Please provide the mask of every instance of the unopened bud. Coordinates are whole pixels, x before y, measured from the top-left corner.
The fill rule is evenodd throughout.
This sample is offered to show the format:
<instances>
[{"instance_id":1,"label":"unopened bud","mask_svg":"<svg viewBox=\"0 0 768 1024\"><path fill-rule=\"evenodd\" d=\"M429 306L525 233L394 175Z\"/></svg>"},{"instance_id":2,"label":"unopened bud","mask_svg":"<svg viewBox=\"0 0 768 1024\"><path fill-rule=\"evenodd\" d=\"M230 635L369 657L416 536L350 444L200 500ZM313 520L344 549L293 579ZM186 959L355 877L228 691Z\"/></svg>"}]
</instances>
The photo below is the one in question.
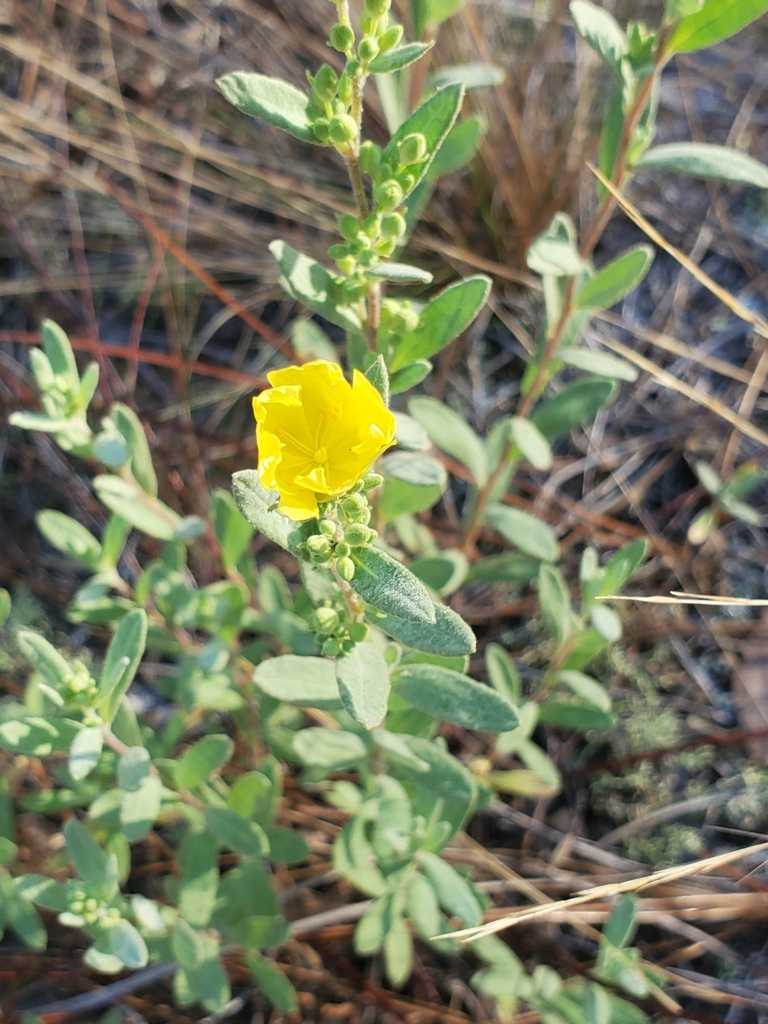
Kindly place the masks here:
<instances>
[{"instance_id":1,"label":"unopened bud","mask_svg":"<svg viewBox=\"0 0 768 1024\"><path fill-rule=\"evenodd\" d=\"M341 653L342 647L340 642L335 638L330 638L324 642L321 648L321 653L325 656L330 657L334 657Z\"/></svg>"},{"instance_id":2,"label":"unopened bud","mask_svg":"<svg viewBox=\"0 0 768 1024\"><path fill-rule=\"evenodd\" d=\"M315 136L319 142L324 144L329 141L329 122L325 119L319 119L312 124L312 129Z\"/></svg>"},{"instance_id":3,"label":"unopened bud","mask_svg":"<svg viewBox=\"0 0 768 1024\"><path fill-rule=\"evenodd\" d=\"M318 528L321 534L327 538L334 539L336 535L336 524L329 520L321 520L318 525Z\"/></svg>"},{"instance_id":4,"label":"unopened bud","mask_svg":"<svg viewBox=\"0 0 768 1024\"><path fill-rule=\"evenodd\" d=\"M409 166L413 164L422 162L427 157L427 144L424 135L420 133L413 133L408 135L398 143L398 152L401 166Z\"/></svg>"},{"instance_id":5,"label":"unopened bud","mask_svg":"<svg viewBox=\"0 0 768 1024\"><path fill-rule=\"evenodd\" d=\"M343 498L340 504L344 512L348 514L355 515L368 507L366 498L359 493L350 494Z\"/></svg>"},{"instance_id":6,"label":"unopened bud","mask_svg":"<svg viewBox=\"0 0 768 1024\"><path fill-rule=\"evenodd\" d=\"M398 239L406 232L406 223L405 218L400 214L395 212L389 214L382 218L380 228L381 234L387 239Z\"/></svg>"},{"instance_id":7,"label":"unopened bud","mask_svg":"<svg viewBox=\"0 0 768 1024\"><path fill-rule=\"evenodd\" d=\"M355 571L355 565L350 557L339 558L336 566L339 576L344 580L348 582L354 577Z\"/></svg>"},{"instance_id":8,"label":"unopened bud","mask_svg":"<svg viewBox=\"0 0 768 1024\"><path fill-rule=\"evenodd\" d=\"M335 260L337 267L341 273L350 276L355 272L357 265L356 257L349 255Z\"/></svg>"},{"instance_id":9,"label":"unopened bud","mask_svg":"<svg viewBox=\"0 0 768 1024\"><path fill-rule=\"evenodd\" d=\"M391 212L401 203L404 197L403 190L398 182L392 178L376 186L374 190L374 198L378 209L384 212Z\"/></svg>"},{"instance_id":10,"label":"unopened bud","mask_svg":"<svg viewBox=\"0 0 768 1024\"><path fill-rule=\"evenodd\" d=\"M341 259L351 254L348 245L341 243L335 243L329 247L327 251L329 256L334 260Z\"/></svg>"},{"instance_id":11,"label":"unopened bud","mask_svg":"<svg viewBox=\"0 0 768 1024\"><path fill-rule=\"evenodd\" d=\"M357 125L354 119L350 115L342 114L333 117L328 128L330 141L338 145L348 144L353 141L357 133Z\"/></svg>"},{"instance_id":12,"label":"unopened bud","mask_svg":"<svg viewBox=\"0 0 768 1024\"><path fill-rule=\"evenodd\" d=\"M358 523L352 523L345 531L345 541L351 547L359 547L368 546L375 537L375 531L369 529L368 527Z\"/></svg>"},{"instance_id":13,"label":"unopened bud","mask_svg":"<svg viewBox=\"0 0 768 1024\"><path fill-rule=\"evenodd\" d=\"M338 217L337 222L340 234L348 241L355 239L360 232L360 223L357 218L349 214L343 214Z\"/></svg>"},{"instance_id":14,"label":"unopened bud","mask_svg":"<svg viewBox=\"0 0 768 1024\"><path fill-rule=\"evenodd\" d=\"M362 622L354 622L350 624L348 632L350 639L356 643L363 642L366 638L368 631L366 624Z\"/></svg>"},{"instance_id":15,"label":"unopened bud","mask_svg":"<svg viewBox=\"0 0 768 1024\"><path fill-rule=\"evenodd\" d=\"M391 256L397 246L396 239L383 239L376 243L375 248L376 254L386 257Z\"/></svg>"},{"instance_id":16,"label":"unopened bud","mask_svg":"<svg viewBox=\"0 0 768 1024\"><path fill-rule=\"evenodd\" d=\"M318 558L325 559L330 555L331 547L329 540L325 537L318 535L312 535L307 539L306 544L308 550L313 558Z\"/></svg>"},{"instance_id":17,"label":"unopened bud","mask_svg":"<svg viewBox=\"0 0 768 1024\"><path fill-rule=\"evenodd\" d=\"M368 140L361 144L359 156L359 160L362 171L372 177L377 174L381 161L382 149L374 143Z\"/></svg>"},{"instance_id":18,"label":"unopened bud","mask_svg":"<svg viewBox=\"0 0 768 1024\"><path fill-rule=\"evenodd\" d=\"M369 472L363 479L362 483L365 490L373 489L382 485L385 479L380 474L373 472Z\"/></svg>"},{"instance_id":19,"label":"unopened bud","mask_svg":"<svg viewBox=\"0 0 768 1024\"><path fill-rule=\"evenodd\" d=\"M410 193L416 182L416 178L411 173L405 173L398 176L398 181L404 194Z\"/></svg>"},{"instance_id":20,"label":"unopened bud","mask_svg":"<svg viewBox=\"0 0 768 1024\"><path fill-rule=\"evenodd\" d=\"M350 545L344 542L339 542L336 546L334 553L339 559L343 560L349 558L351 551Z\"/></svg>"},{"instance_id":21,"label":"unopened bud","mask_svg":"<svg viewBox=\"0 0 768 1024\"><path fill-rule=\"evenodd\" d=\"M335 24L329 34L329 45L338 51L346 54L354 44L355 38L353 30L347 25Z\"/></svg>"},{"instance_id":22,"label":"unopened bud","mask_svg":"<svg viewBox=\"0 0 768 1024\"><path fill-rule=\"evenodd\" d=\"M338 77L333 69L328 64L323 64L319 69L312 84L312 98L319 106L330 102L335 98L338 87Z\"/></svg>"},{"instance_id":23,"label":"unopened bud","mask_svg":"<svg viewBox=\"0 0 768 1024\"><path fill-rule=\"evenodd\" d=\"M358 54L362 63L366 65L373 61L378 54L379 48L377 40L370 38L361 40L358 49Z\"/></svg>"},{"instance_id":24,"label":"unopened bud","mask_svg":"<svg viewBox=\"0 0 768 1024\"><path fill-rule=\"evenodd\" d=\"M331 608L325 607L317 608L314 614L317 625L317 631L321 633L330 634L336 631L340 624L340 618L338 612Z\"/></svg>"},{"instance_id":25,"label":"unopened bud","mask_svg":"<svg viewBox=\"0 0 768 1024\"><path fill-rule=\"evenodd\" d=\"M387 29L378 39L380 53L386 52L398 45L403 35L403 26L399 25L395 25Z\"/></svg>"},{"instance_id":26,"label":"unopened bud","mask_svg":"<svg viewBox=\"0 0 768 1024\"><path fill-rule=\"evenodd\" d=\"M390 6L390 0L364 0L365 11L373 18L378 20L388 13Z\"/></svg>"}]
</instances>

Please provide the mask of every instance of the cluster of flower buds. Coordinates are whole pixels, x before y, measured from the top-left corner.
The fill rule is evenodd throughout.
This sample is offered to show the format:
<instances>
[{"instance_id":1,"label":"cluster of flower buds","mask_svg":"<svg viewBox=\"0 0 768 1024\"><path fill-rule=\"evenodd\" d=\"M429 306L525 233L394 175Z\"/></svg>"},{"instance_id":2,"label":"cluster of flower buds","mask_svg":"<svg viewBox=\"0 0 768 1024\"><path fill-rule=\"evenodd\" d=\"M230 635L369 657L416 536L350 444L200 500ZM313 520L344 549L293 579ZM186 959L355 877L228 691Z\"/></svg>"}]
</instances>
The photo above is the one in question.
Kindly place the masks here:
<instances>
[{"instance_id":1,"label":"cluster of flower buds","mask_svg":"<svg viewBox=\"0 0 768 1024\"><path fill-rule=\"evenodd\" d=\"M81 888L75 888L70 892L67 904L67 910L58 915L61 923L70 927L82 927L86 925L92 926L96 924L106 929L114 927L121 918L120 910L116 907L106 905L97 898L90 896Z\"/></svg>"},{"instance_id":2,"label":"cluster of flower buds","mask_svg":"<svg viewBox=\"0 0 768 1024\"><path fill-rule=\"evenodd\" d=\"M421 165L430 157L425 136L420 133L410 133L398 142L397 157L394 162L390 159L385 160L383 150L371 141L367 141L360 147L360 162L362 170L373 180L373 197L376 211L380 213L390 213L398 208L413 188L416 181L421 172Z\"/></svg>"},{"instance_id":3,"label":"cluster of flower buds","mask_svg":"<svg viewBox=\"0 0 768 1024\"><path fill-rule=\"evenodd\" d=\"M317 532L308 536L301 546L308 561L317 566L335 569L341 579L348 582L353 578L355 570L352 554L353 550L370 546L377 537L376 531L370 527L371 509L364 492L381 485L383 478L378 474L371 472L356 484L352 491L333 501L321 504Z\"/></svg>"},{"instance_id":4,"label":"cluster of flower buds","mask_svg":"<svg viewBox=\"0 0 768 1024\"><path fill-rule=\"evenodd\" d=\"M84 664L78 660L73 660L71 667L71 674L63 680L60 688L55 695L50 693L50 688L43 684L43 689L55 699L60 700L67 706L81 708L84 714L84 724L89 727L101 725L102 721L94 707L98 697L98 685Z\"/></svg>"},{"instance_id":5,"label":"cluster of flower buds","mask_svg":"<svg viewBox=\"0 0 768 1024\"><path fill-rule=\"evenodd\" d=\"M389 26L390 0L366 0L360 22L361 38L358 42L345 5L337 3L339 20L330 30L328 44L346 57L346 64L341 76L337 75L329 65L323 65L314 77L308 74L312 92L308 111L314 134L320 143L332 145L345 157L354 156L359 126L351 111L356 91L360 88L359 81L369 73L371 64L380 55L395 47L400 41L403 31L401 26Z\"/></svg>"},{"instance_id":6,"label":"cluster of flower buds","mask_svg":"<svg viewBox=\"0 0 768 1024\"><path fill-rule=\"evenodd\" d=\"M321 643L321 653L331 658L347 653L366 638L367 628L364 622L352 619L346 606L336 605L328 600L324 605L314 610L312 618L312 625Z\"/></svg>"}]
</instances>

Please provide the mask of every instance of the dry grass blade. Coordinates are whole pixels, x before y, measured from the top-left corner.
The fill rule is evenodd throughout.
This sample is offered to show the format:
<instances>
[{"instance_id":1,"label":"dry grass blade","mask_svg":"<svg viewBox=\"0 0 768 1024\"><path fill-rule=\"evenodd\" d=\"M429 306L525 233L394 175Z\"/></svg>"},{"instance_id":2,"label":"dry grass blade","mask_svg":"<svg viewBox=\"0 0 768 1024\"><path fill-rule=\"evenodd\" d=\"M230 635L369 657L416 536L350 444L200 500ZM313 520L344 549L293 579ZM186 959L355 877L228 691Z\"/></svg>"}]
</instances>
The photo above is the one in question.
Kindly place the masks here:
<instances>
[{"instance_id":1,"label":"dry grass blade","mask_svg":"<svg viewBox=\"0 0 768 1024\"><path fill-rule=\"evenodd\" d=\"M621 208L634 223L656 244L667 252L682 266L736 315L753 326L762 337L768 339L768 322L763 318L749 309L728 291L719 285L681 251L669 243L647 220L627 198L619 192L609 180L592 164L588 162L588 167L601 183L613 196Z\"/></svg>"},{"instance_id":2,"label":"dry grass blade","mask_svg":"<svg viewBox=\"0 0 768 1024\"><path fill-rule=\"evenodd\" d=\"M768 850L768 841L745 849L731 851L715 856L657 871L649 875L608 884L581 891L571 898L548 904L526 907L512 911L502 918L479 926L458 930L438 936L438 938L457 938L463 941L470 941L496 933L523 921L548 916L554 910L562 912L577 906L626 893L637 892L693 875L709 873L748 855Z\"/></svg>"},{"instance_id":3,"label":"dry grass blade","mask_svg":"<svg viewBox=\"0 0 768 1024\"><path fill-rule=\"evenodd\" d=\"M733 607L763 607L768 606L768 599L753 599L730 597L721 597L714 595L698 595L677 591L672 591L670 596L657 595L647 596L621 595L606 595L597 597L596 600L611 600L639 602L660 605L703 605Z\"/></svg>"}]
</instances>

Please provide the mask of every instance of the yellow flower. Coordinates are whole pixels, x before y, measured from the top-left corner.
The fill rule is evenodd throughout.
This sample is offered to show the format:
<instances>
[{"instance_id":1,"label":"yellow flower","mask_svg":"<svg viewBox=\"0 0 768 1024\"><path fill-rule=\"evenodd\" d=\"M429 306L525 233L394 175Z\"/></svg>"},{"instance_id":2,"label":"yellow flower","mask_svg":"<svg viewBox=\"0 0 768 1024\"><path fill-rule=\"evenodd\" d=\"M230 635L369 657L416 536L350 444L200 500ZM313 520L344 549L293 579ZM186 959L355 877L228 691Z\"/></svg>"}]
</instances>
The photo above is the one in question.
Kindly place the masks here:
<instances>
[{"instance_id":1,"label":"yellow flower","mask_svg":"<svg viewBox=\"0 0 768 1024\"><path fill-rule=\"evenodd\" d=\"M393 443L396 423L379 393L363 374L355 369L352 386L346 381L339 366L324 360L318 360L268 373L268 379L272 387L253 399L261 483L265 488L277 490L280 494L279 511L293 520L306 520L318 514L318 503L334 499L349 491L366 473L379 455Z\"/></svg>"}]
</instances>

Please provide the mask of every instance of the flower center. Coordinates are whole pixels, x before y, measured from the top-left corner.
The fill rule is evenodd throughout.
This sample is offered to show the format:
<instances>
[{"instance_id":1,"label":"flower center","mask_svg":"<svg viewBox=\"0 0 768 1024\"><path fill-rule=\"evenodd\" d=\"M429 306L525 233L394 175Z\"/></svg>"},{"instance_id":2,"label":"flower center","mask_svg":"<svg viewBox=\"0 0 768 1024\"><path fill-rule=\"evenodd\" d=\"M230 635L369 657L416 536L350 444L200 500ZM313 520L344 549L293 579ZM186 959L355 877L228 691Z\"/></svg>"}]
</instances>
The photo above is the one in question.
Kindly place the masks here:
<instances>
[{"instance_id":1,"label":"flower center","mask_svg":"<svg viewBox=\"0 0 768 1024\"><path fill-rule=\"evenodd\" d=\"M324 463L328 461L328 455L327 451L325 447L320 447L315 451L314 455L314 459L315 463L319 465Z\"/></svg>"}]
</instances>

